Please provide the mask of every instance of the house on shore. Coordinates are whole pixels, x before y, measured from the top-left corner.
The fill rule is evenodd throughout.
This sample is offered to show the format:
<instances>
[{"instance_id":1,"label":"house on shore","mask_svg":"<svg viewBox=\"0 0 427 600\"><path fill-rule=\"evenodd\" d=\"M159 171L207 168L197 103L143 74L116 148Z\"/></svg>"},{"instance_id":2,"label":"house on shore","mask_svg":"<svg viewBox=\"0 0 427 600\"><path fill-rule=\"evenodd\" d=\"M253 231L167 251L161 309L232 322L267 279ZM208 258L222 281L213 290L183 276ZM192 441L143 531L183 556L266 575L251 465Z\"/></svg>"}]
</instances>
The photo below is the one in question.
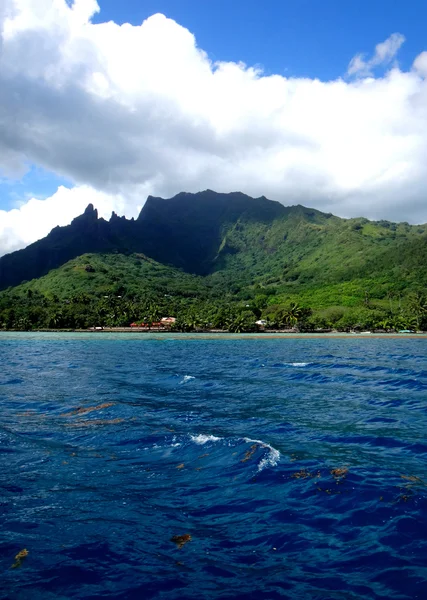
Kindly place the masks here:
<instances>
[{"instance_id":1,"label":"house on shore","mask_svg":"<svg viewBox=\"0 0 427 600\"><path fill-rule=\"evenodd\" d=\"M130 328L166 328L172 326L176 321L176 317L163 317L160 321L156 322L134 322L130 324Z\"/></svg>"},{"instance_id":2,"label":"house on shore","mask_svg":"<svg viewBox=\"0 0 427 600\"><path fill-rule=\"evenodd\" d=\"M165 317L161 318L161 324L166 327L170 327L171 325L175 324L176 320L176 318L174 317Z\"/></svg>"}]
</instances>

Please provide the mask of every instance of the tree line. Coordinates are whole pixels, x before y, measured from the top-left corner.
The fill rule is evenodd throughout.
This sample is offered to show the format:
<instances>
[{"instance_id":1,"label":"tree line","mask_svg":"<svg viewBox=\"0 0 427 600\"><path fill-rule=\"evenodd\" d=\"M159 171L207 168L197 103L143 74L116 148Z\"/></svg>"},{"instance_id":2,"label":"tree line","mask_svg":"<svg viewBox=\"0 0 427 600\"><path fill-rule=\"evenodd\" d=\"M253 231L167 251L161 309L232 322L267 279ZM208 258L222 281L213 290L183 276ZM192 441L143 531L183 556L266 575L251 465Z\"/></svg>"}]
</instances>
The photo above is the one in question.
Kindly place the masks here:
<instances>
[{"instance_id":1,"label":"tree line","mask_svg":"<svg viewBox=\"0 0 427 600\"><path fill-rule=\"evenodd\" d=\"M157 295L130 296L113 292L100 295L93 295L83 292L65 298L30 290L23 293L4 292L0 296L0 329L24 331L47 329L87 329L93 327L129 327L132 322L156 323L163 317L175 317L176 321L171 328L176 331L203 331L213 329L239 333L257 331L261 329L280 330L291 329L304 332L327 330L347 331L368 330L394 331L407 330L427 330L427 300L422 291L411 293L397 304L390 301L371 302L366 298L364 303L356 307L334 306L315 310L295 300L272 305L270 296L259 294L248 300L237 299L232 294L217 298L185 297L178 295ZM256 322L263 321L262 325Z\"/></svg>"}]
</instances>

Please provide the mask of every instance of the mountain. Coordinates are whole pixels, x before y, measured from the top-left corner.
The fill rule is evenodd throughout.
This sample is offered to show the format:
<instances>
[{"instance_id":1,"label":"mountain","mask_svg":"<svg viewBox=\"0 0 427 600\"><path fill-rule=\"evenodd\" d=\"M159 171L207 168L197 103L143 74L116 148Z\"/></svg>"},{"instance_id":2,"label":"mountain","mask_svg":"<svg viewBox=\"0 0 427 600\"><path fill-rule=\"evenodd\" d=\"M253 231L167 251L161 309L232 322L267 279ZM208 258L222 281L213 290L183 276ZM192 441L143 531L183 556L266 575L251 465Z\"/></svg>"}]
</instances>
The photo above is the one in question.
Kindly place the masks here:
<instances>
[{"instance_id":1,"label":"mountain","mask_svg":"<svg viewBox=\"0 0 427 600\"><path fill-rule=\"evenodd\" d=\"M109 221L99 218L96 210L91 203L82 215L76 218L67 227L56 227L44 238L23 249L0 258L0 290L17 284L40 277L70 260L85 253L102 252L100 253L117 252L121 253L142 252L158 261L175 266L189 272L201 274L209 273L225 232L242 218L270 222L288 210L279 203L269 201L264 198L254 199L241 193L219 194L208 190L197 194L179 194L171 199L165 200L149 196L137 220L118 217L114 212Z\"/></svg>"},{"instance_id":2,"label":"mountain","mask_svg":"<svg viewBox=\"0 0 427 600\"><path fill-rule=\"evenodd\" d=\"M250 286L273 287L287 294L301 293L305 290L352 283L357 280L374 282L380 295L391 289L397 290L427 285L427 227L391 223L387 221L373 222L366 219L344 219L300 206L287 207L263 197L254 199L241 193L221 194L209 190L195 194L182 193L170 199L149 197L136 220L112 215L109 221L99 218L96 209L91 205L67 227L55 227L49 235L24 249L0 258L0 290L39 278L84 255L132 255L134 263L140 260L136 254L173 269L175 279L184 273L207 277L207 285L235 292ZM87 263L87 281L97 279L89 275L94 265ZM67 271L68 279L80 270L71 266Z\"/></svg>"},{"instance_id":3,"label":"mountain","mask_svg":"<svg viewBox=\"0 0 427 600\"><path fill-rule=\"evenodd\" d=\"M204 275L209 274L214 268L219 254L224 251L224 240L229 232L240 223L263 223L269 226L277 219L285 217L291 209L285 208L282 204L268 200L264 197L255 199L241 193L221 194L208 190L197 194L181 193L169 200L149 196L137 220L144 246L143 251L160 262L169 263L186 271Z\"/></svg>"},{"instance_id":4,"label":"mountain","mask_svg":"<svg viewBox=\"0 0 427 600\"><path fill-rule=\"evenodd\" d=\"M4 256L0 260L0 289L17 285L23 281L35 279L46 274L52 269L57 268L71 259L88 252L104 252L121 251L125 249L127 239L132 229L132 221L121 219L113 215L110 222L98 218L97 210L90 203L84 213L80 216L74 219L70 225L65 227L56 227L44 238L23 249ZM116 227L118 221L122 227Z\"/></svg>"}]
</instances>

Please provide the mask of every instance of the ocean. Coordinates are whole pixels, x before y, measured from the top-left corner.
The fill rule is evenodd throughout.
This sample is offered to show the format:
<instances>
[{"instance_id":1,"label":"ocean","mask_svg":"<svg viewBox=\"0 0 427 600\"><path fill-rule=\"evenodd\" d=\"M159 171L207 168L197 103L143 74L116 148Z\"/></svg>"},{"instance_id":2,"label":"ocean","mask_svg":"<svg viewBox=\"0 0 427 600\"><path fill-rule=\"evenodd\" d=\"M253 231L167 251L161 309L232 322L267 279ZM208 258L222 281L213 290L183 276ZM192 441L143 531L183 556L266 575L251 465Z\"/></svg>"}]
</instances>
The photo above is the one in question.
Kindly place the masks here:
<instances>
[{"instance_id":1,"label":"ocean","mask_svg":"<svg viewBox=\"0 0 427 600\"><path fill-rule=\"evenodd\" d=\"M0 333L0 599L204 599L399 600L427 598L427 340L358 337L311 339L176 335Z\"/></svg>"}]
</instances>

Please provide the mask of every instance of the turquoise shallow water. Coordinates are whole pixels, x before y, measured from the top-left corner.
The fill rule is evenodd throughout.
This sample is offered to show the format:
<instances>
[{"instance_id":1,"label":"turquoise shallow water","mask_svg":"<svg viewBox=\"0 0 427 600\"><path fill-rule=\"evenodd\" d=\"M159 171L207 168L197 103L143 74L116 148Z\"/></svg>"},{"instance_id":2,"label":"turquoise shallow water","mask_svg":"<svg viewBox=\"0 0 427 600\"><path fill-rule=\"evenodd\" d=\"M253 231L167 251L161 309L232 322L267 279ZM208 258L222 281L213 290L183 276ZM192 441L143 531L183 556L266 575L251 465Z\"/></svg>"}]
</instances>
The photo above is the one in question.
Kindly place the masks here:
<instances>
[{"instance_id":1,"label":"turquoise shallow water","mask_svg":"<svg viewBox=\"0 0 427 600\"><path fill-rule=\"evenodd\" d=\"M302 339L194 338L184 336L36 334L0 334L0 542L1 598L22 599L167 598L411 599L427 597L427 413L427 339ZM25 547L30 552L17 569L10 569L16 554ZM170 538L184 535L192 537L181 548Z\"/></svg>"}]
</instances>

